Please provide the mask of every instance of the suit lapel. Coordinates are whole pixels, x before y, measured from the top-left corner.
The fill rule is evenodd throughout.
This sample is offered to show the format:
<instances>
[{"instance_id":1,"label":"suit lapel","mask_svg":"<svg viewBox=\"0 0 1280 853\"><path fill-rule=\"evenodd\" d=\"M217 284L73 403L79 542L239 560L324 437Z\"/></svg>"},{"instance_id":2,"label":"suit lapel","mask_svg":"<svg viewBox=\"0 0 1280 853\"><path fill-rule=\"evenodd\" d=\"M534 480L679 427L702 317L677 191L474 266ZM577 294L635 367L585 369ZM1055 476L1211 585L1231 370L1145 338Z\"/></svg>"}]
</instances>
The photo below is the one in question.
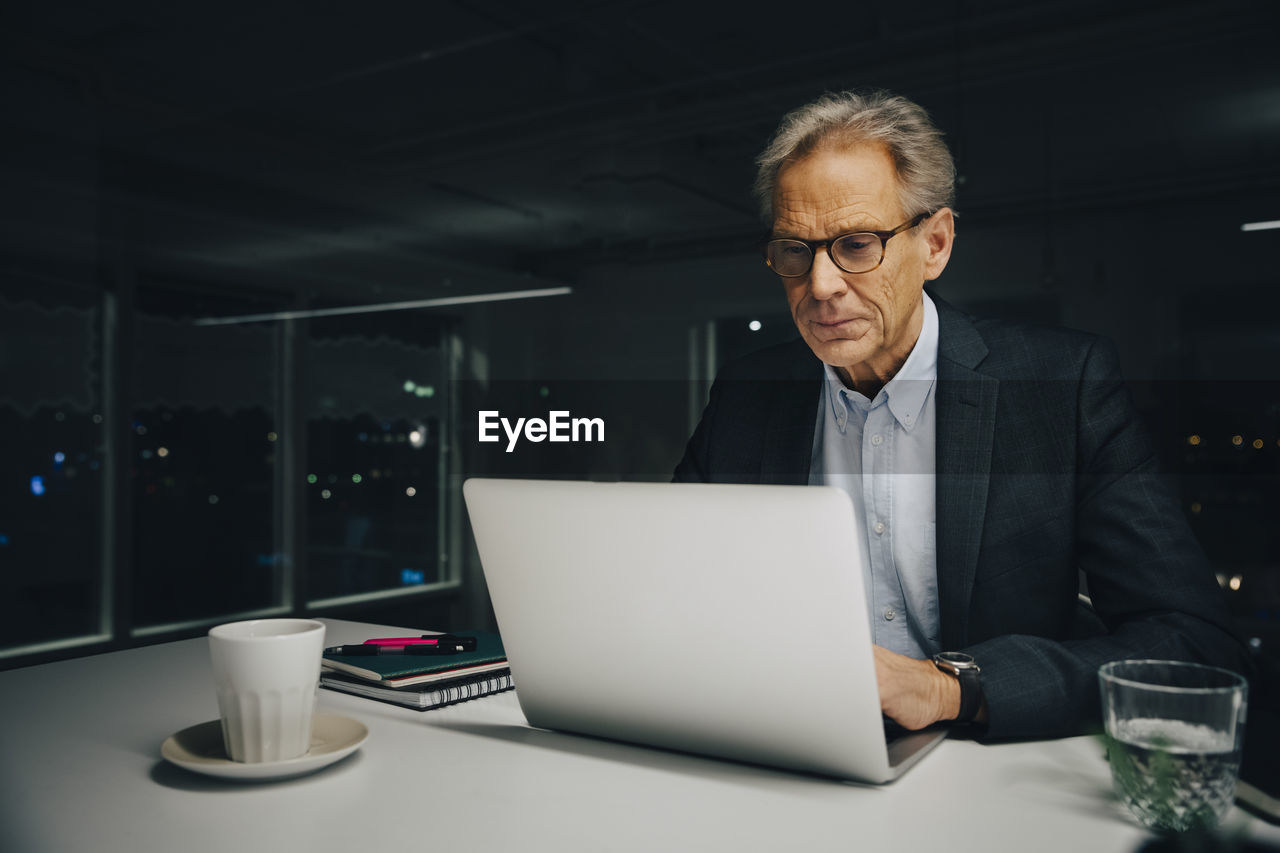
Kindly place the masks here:
<instances>
[{"instance_id":1,"label":"suit lapel","mask_svg":"<svg viewBox=\"0 0 1280 853\"><path fill-rule=\"evenodd\" d=\"M936 421L936 458L937 568L942 648L955 649L967 646L969 605L976 569L986 509L999 380L974 370L989 352L979 333L963 315L936 297L940 327Z\"/></svg>"},{"instance_id":2,"label":"suit lapel","mask_svg":"<svg viewBox=\"0 0 1280 853\"><path fill-rule=\"evenodd\" d=\"M823 374L821 363L802 340L796 338L779 369L759 378L767 392L759 397L766 409L761 414L765 427L760 458L759 483L780 485L808 485L817 408Z\"/></svg>"},{"instance_id":3,"label":"suit lapel","mask_svg":"<svg viewBox=\"0 0 1280 853\"><path fill-rule=\"evenodd\" d=\"M821 388L821 371L811 369L811 373L817 372L817 377L779 382L775 389L773 411L769 413L761 461L761 482L766 484L789 485L807 485L811 463L818 399Z\"/></svg>"}]
</instances>

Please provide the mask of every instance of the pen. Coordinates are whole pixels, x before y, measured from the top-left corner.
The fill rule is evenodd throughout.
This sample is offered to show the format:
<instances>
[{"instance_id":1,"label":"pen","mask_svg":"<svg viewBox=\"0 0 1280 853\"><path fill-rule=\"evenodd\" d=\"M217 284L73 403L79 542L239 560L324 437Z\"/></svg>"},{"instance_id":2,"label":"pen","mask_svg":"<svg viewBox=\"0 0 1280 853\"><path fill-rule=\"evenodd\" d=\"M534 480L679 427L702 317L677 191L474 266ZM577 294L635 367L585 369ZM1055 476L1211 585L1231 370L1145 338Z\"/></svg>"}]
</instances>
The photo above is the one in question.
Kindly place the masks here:
<instances>
[{"instance_id":1,"label":"pen","mask_svg":"<svg viewBox=\"0 0 1280 853\"><path fill-rule=\"evenodd\" d=\"M458 646L460 651L473 651L476 647L476 638L469 636L457 636L449 634L438 634L436 635L422 635L418 637L400 637L378 638L369 639L365 641L365 645L394 646L435 646L443 643Z\"/></svg>"},{"instance_id":2,"label":"pen","mask_svg":"<svg viewBox=\"0 0 1280 853\"><path fill-rule=\"evenodd\" d=\"M453 655L464 651L463 646L454 644L434 645L415 645L403 646L358 644L360 645L346 645L330 647L325 649L325 654L357 656L398 655L433 656Z\"/></svg>"}]
</instances>

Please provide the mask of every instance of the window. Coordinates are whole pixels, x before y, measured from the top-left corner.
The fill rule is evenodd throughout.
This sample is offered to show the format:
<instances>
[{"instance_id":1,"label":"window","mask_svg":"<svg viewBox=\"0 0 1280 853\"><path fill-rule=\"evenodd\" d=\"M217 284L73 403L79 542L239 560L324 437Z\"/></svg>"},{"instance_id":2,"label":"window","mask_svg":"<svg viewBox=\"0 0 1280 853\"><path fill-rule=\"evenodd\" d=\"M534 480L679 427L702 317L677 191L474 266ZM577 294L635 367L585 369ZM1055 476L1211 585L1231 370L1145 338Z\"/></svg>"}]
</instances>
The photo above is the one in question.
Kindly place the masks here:
<instances>
[{"instance_id":1,"label":"window","mask_svg":"<svg viewBox=\"0 0 1280 853\"><path fill-rule=\"evenodd\" d=\"M197 633L213 623L269 614L319 612L344 604L415 595L457 585L445 531L455 493L448 491L454 339L445 320L413 311L338 318L202 324L196 319L271 313L293 296L149 280L108 291L41 278L7 285L0 301L0 549L0 665L69 647L130 643L140 637Z\"/></svg>"},{"instance_id":2,"label":"window","mask_svg":"<svg viewBox=\"0 0 1280 853\"><path fill-rule=\"evenodd\" d=\"M108 629L110 601L104 588L103 532L101 511L104 482L104 439L101 314L98 292L51 281L9 281L0 302L0 470L0 648L38 650L101 640Z\"/></svg>"},{"instance_id":3,"label":"window","mask_svg":"<svg viewBox=\"0 0 1280 853\"><path fill-rule=\"evenodd\" d=\"M142 631L211 618L286 609L277 513L276 452L279 445L279 323L198 326L195 317L245 314L267 306L244 299L152 286L138 289L135 332L134 387L129 456L125 465L132 491L133 623Z\"/></svg>"},{"instance_id":4,"label":"window","mask_svg":"<svg viewBox=\"0 0 1280 853\"><path fill-rule=\"evenodd\" d=\"M313 606L390 595L447 581L443 494L449 401L443 321L417 312L343 316L312 321L305 352L307 460L305 464L306 546L309 569L308 597Z\"/></svg>"}]
</instances>

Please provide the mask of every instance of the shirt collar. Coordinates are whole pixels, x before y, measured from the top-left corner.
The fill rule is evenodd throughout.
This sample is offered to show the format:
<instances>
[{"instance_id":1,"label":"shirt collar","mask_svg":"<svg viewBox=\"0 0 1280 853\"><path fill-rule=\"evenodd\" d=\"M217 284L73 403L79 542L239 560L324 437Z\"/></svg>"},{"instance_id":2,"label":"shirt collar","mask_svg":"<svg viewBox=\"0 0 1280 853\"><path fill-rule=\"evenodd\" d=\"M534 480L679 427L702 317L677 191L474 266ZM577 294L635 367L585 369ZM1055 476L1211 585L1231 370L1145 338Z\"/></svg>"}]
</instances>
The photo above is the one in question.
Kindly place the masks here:
<instances>
[{"instance_id":1,"label":"shirt collar","mask_svg":"<svg viewBox=\"0 0 1280 853\"><path fill-rule=\"evenodd\" d=\"M936 381L939 344L939 321L936 307L927 293L922 293L924 316L920 334L908 357L894 377L883 387L874 400L868 401L865 396L846 387L832 366L823 364L828 399L836 422L843 430L848 414L848 407L857 407L865 417L866 412L886 402L894 418L905 431L910 432L920 420L928 397Z\"/></svg>"}]
</instances>

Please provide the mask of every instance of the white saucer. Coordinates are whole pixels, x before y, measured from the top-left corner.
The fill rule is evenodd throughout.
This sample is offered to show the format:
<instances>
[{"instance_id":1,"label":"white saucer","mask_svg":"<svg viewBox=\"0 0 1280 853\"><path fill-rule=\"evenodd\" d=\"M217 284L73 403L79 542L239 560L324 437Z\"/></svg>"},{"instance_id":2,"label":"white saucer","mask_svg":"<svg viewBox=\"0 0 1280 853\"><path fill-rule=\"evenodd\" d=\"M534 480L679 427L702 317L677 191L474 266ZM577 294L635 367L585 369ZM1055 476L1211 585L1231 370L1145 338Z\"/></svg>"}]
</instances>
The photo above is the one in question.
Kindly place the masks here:
<instances>
[{"instance_id":1,"label":"white saucer","mask_svg":"<svg viewBox=\"0 0 1280 853\"><path fill-rule=\"evenodd\" d=\"M162 756L170 762L193 772L224 778L243 780L275 780L306 774L341 760L359 748L368 737L368 729L363 723L340 715L316 713L313 717L311 744L308 752L300 757L275 762L247 763L231 761L225 750L220 720L216 719L187 728L166 739L161 748Z\"/></svg>"}]
</instances>

